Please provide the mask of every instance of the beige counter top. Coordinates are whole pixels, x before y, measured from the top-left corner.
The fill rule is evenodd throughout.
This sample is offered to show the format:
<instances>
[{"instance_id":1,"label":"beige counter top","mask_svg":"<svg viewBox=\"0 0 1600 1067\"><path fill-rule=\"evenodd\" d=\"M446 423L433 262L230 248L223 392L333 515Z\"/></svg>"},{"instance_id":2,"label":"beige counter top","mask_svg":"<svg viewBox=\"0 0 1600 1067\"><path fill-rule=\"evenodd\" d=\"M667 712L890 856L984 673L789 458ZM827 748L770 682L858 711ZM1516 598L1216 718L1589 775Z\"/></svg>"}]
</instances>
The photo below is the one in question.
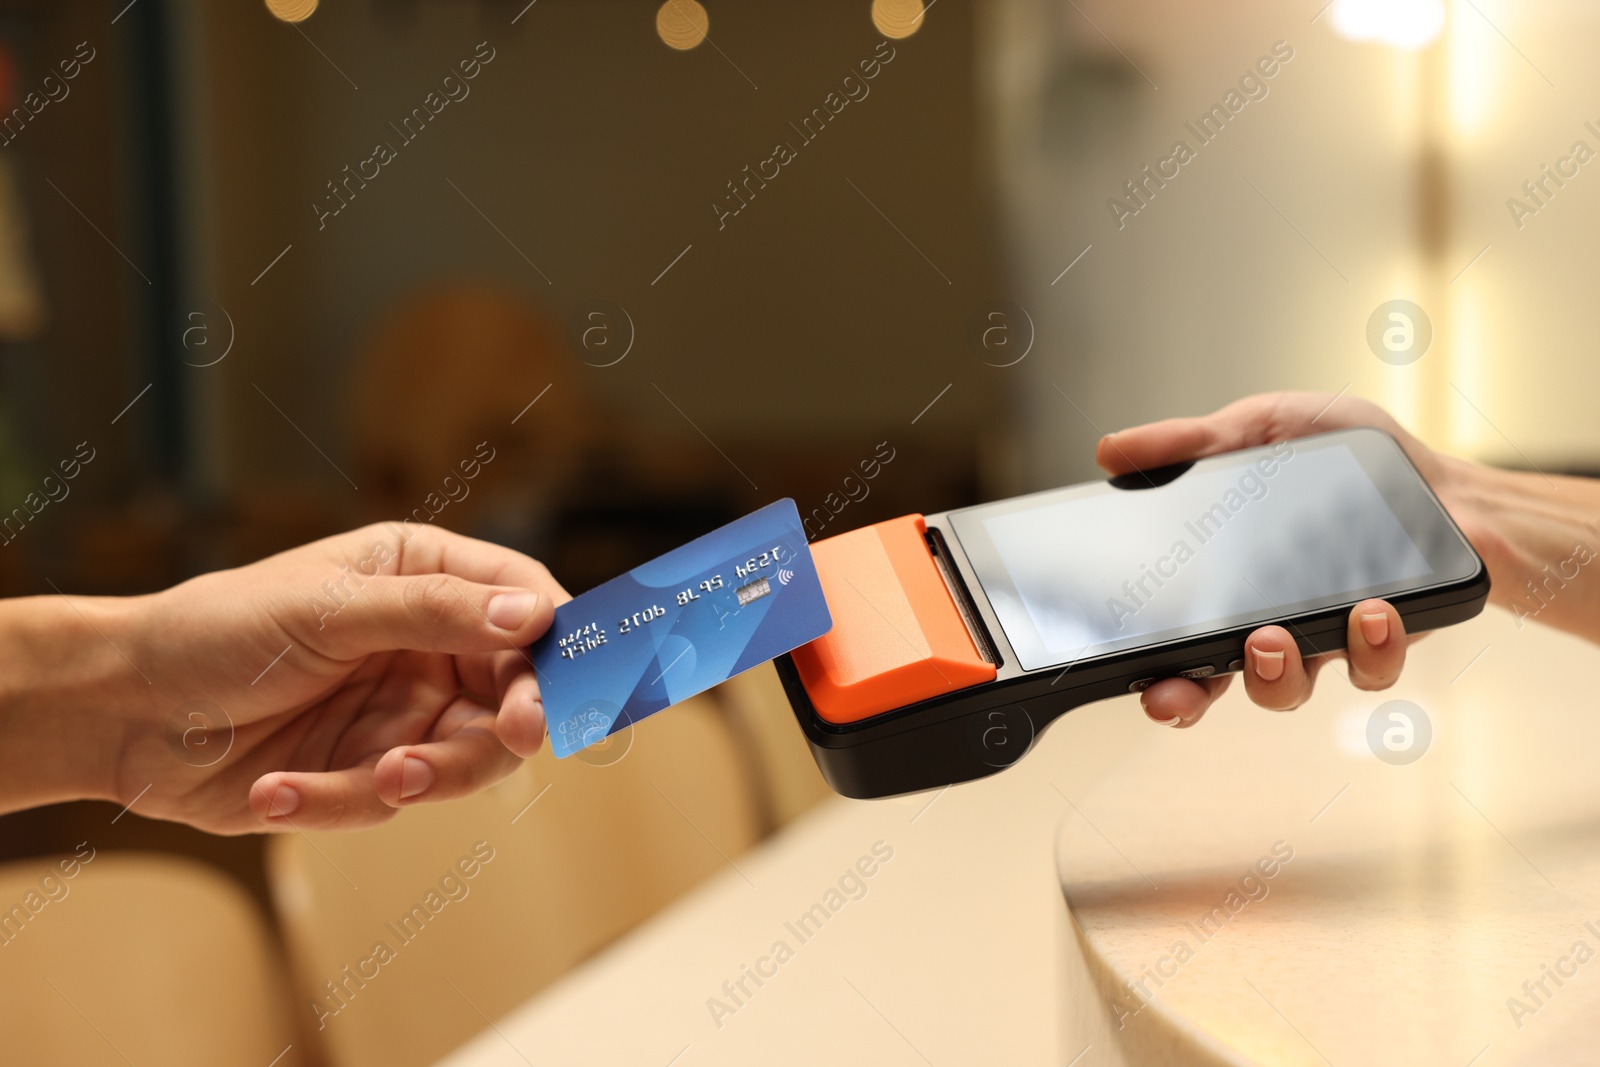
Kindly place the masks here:
<instances>
[{"instance_id":1,"label":"beige counter top","mask_svg":"<svg viewBox=\"0 0 1600 1067\"><path fill-rule=\"evenodd\" d=\"M458 1051L448 1067L549 1063L712 1064L1103 1064L1218 1061L1298 1064L1584 1062L1600 1024L1600 961L1574 962L1576 940L1600 952L1600 899L1590 889L1600 868L1600 784L1590 769L1600 732L1581 678L1600 663L1600 651L1495 613L1417 645L1406 680L1383 696L1353 692L1332 668L1314 702L1290 716L1259 711L1232 692L1197 729L1177 733L1148 724L1130 698L1078 710L1052 728L1020 765L984 781L899 801L829 802ZM1396 767L1374 757L1364 736L1369 713L1389 698L1412 700L1432 721L1431 747L1417 762ZM1574 972L1535 1004L1521 988L1546 966ZM1514 1022L1505 1001L1515 995L1534 1009ZM798 924L817 903L829 917Z\"/></svg>"},{"instance_id":2,"label":"beige counter top","mask_svg":"<svg viewBox=\"0 0 1600 1067\"><path fill-rule=\"evenodd\" d=\"M1087 791L1079 806L1090 816L1063 822L1057 852L1060 872L1110 1014L1128 1022L1123 1038L1138 1050L1213 1048L1219 1061L1295 1064L1420 1064L1593 1063L1600 1028L1600 819L1600 719L1587 680L1600 664L1595 648L1495 612L1467 626L1433 636L1413 650L1413 667L1395 689L1378 697L1355 693L1334 678L1308 709L1292 715L1263 716L1229 705L1188 734L1150 739ZM1387 699L1411 700L1432 722L1432 745L1415 763L1394 766L1374 758L1366 736L1367 718Z\"/></svg>"}]
</instances>

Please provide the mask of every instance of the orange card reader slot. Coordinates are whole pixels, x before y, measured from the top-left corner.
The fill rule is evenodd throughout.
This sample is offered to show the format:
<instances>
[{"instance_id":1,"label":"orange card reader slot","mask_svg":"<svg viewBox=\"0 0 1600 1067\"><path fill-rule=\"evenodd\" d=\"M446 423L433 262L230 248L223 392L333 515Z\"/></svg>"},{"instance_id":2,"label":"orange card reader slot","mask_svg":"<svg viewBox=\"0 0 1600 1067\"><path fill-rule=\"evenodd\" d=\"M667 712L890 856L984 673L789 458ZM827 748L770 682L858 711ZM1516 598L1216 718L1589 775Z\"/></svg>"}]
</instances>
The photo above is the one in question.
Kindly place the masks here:
<instances>
[{"instance_id":1,"label":"orange card reader slot","mask_svg":"<svg viewBox=\"0 0 1600 1067\"><path fill-rule=\"evenodd\" d=\"M817 541L811 548L834 627L822 637L792 651L793 662L818 715L829 723L846 724L995 679L996 667L981 656L926 542L926 524L922 515L909 515Z\"/></svg>"}]
</instances>

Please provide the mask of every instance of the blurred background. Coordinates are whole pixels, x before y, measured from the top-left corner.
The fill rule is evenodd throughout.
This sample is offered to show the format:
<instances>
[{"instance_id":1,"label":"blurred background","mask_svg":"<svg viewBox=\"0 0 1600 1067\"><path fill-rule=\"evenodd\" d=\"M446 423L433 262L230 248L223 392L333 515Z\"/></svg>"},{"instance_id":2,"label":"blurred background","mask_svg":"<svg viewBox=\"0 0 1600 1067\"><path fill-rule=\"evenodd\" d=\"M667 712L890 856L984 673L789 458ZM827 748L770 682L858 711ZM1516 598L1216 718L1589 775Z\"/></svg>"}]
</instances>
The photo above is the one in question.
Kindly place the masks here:
<instances>
[{"instance_id":1,"label":"blurred background","mask_svg":"<svg viewBox=\"0 0 1600 1067\"><path fill-rule=\"evenodd\" d=\"M1434 446L1512 466L1600 470L1588 279L1600 214L1600 108L1592 108L1600 11L1574 0L1320 0L1194 4L1157 0L827 0L796 6L641 0L73 0L0 1L0 421L0 593L142 593L376 519L415 515L537 555L576 593L774 498L794 497L813 536L1090 477L1100 433L1282 387L1377 399ZM544 758L488 797L353 838L217 839L88 802L0 818L0 858L26 865L90 842L168 906L203 881L219 913L284 1008L240 1062L267 1062L283 1034L289 1063L428 1063L796 816L825 793L766 673L640 729L635 749L559 770ZM308 1005L374 935L480 838L492 839L572 921L560 942L485 905L442 952L477 975L423 1025L406 1016L413 989L391 977L324 1028ZM684 794L643 821L617 797L676 773ZM35 509L42 478L71 456L86 461L66 497ZM484 446L495 456L458 500L443 479ZM1406 345L1379 342L1394 300L1408 301ZM494 867L506 909L535 890ZM576 800L529 808L559 778ZM89 1033L56 998L34 1009ZM849 477L890 454L873 480Z\"/></svg>"}]
</instances>

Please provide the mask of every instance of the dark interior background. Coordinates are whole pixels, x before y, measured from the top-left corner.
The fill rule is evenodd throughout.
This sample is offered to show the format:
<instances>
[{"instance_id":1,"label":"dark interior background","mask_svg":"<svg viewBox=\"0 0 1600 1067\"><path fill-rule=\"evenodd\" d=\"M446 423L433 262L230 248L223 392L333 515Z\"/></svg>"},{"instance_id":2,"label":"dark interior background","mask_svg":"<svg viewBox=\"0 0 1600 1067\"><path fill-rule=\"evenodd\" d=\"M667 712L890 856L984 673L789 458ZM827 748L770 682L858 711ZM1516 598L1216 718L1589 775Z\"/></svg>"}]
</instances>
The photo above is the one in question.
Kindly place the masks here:
<instances>
[{"instance_id":1,"label":"dark interior background","mask_svg":"<svg viewBox=\"0 0 1600 1067\"><path fill-rule=\"evenodd\" d=\"M793 496L816 535L1091 477L1099 434L1151 418L1207 411L1248 393L1289 387L1373 398L1429 443L1457 454L1543 471L1600 469L1591 293L1600 186L1576 176L1530 218L1507 212L1527 182L1594 132L1600 9L1568 1L1396 0L1388 4L1267 0L937 0L915 24L878 25L873 12L922 10L915 0L829 0L787 5L707 1L709 39L678 51L657 30L662 0L0 0L0 524L82 443L95 453L70 490L0 542L0 596L138 594L377 519L437 509L436 523L537 555L576 593L771 499ZM83 841L196 853L262 891L259 840L210 838L96 803L0 817L0 860L57 851ZM1107 206L1268 55L1291 52L1267 87L1124 227ZM1432 321L1432 347L1412 364L1389 363L1369 343L1367 322L1395 298L1415 302ZM404 145L396 128L479 49L494 58ZM714 207L782 141L797 153L730 219ZM444 477L483 445L495 455L464 499L434 509ZM76 56L86 57L57 100L18 121L14 108ZM328 199L381 141L398 147L376 176ZM861 98L840 106L846 77L889 52ZM812 141L796 129L831 95L837 111ZM845 481L864 461L893 454L870 481Z\"/></svg>"},{"instance_id":2,"label":"dark interior background","mask_svg":"<svg viewBox=\"0 0 1600 1067\"><path fill-rule=\"evenodd\" d=\"M302 25L279 22L262 4L6 2L0 8L11 106L85 42L95 57L0 153L14 185L45 310L39 329L0 345L0 501L8 511L83 440L97 451L65 500L50 505L0 551L0 595L138 594L414 507L482 440L497 454L469 498L439 514L439 524L511 544L546 560L574 593L760 504L789 495L829 533L902 513L974 502L1008 444L999 379L971 353L968 325L976 304L998 290L974 79L973 9L951 0L809 144L792 130L883 42L862 2L717 7L710 46L675 52L657 36L653 2L511 2L328 1ZM87 802L0 818L0 860L67 849L92 829L98 843L201 854L262 892L258 839L220 840ZM414 141L400 146L396 125L485 41L495 57ZM722 228L712 204L784 139L798 156ZM314 205L382 140L399 155L320 228ZM620 345L631 322L633 345L621 363L583 350L574 322L601 305ZM847 506L842 480L886 443L896 458Z\"/></svg>"}]
</instances>

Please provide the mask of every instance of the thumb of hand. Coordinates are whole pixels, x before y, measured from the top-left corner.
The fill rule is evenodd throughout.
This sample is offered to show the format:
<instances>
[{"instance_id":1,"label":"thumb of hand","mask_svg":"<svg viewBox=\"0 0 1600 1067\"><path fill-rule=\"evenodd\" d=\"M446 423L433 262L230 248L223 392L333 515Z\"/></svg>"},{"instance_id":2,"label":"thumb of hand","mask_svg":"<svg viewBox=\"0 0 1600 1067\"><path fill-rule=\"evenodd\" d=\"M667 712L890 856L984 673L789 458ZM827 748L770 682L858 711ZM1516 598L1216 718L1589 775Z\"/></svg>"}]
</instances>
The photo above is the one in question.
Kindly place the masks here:
<instances>
[{"instance_id":1,"label":"thumb of hand","mask_svg":"<svg viewBox=\"0 0 1600 1067\"><path fill-rule=\"evenodd\" d=\"M532 589L478 584L445 573L408 576L382 576L364 580L336 612L325 612L309 640L319 652L337 659L351 659L379 652L404 649L459 654L500 651L525 646L543 634L551 624L554 606L551 596Z\"/></svg>"}]
</instances>

